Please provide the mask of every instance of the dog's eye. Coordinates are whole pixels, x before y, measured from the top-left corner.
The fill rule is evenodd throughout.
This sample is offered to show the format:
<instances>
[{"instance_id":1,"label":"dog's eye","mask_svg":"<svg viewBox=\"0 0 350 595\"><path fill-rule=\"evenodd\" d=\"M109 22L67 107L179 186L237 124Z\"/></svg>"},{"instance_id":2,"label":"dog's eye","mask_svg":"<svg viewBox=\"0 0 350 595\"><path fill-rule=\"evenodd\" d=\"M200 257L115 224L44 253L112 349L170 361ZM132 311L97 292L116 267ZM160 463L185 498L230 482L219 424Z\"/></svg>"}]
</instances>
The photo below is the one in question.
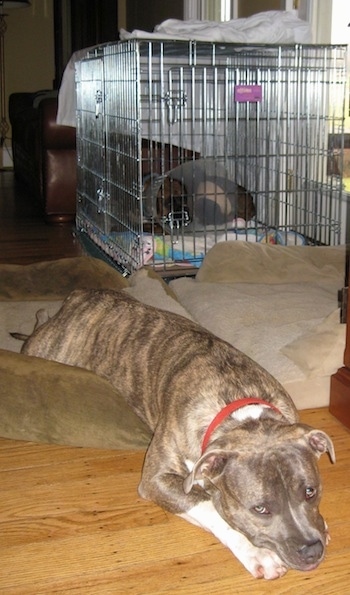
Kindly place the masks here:
<instances>
[{"instance_id":1,"label":"dog's eye","mask_svg":"<svg viewBox=\"0 0 350 595\"><path fill-rule=\"evenodd\" d=\"M257 505L259 506L255 506L254 509L255 512L261 515L269 515L270 513L270 512L266 507L262 505Z\"/></svg>"},{"instance_id":2,"label":"dog's eye","mask_svg":"<svg viewBox=\"0 0 350 595\"><path fill-rule=\"evenodd\" d=\"M316 488L315 488L308 486L305 490L305 496L306 500L307 500L313 499L317 492Z\"/></svg>"}]
</instances>

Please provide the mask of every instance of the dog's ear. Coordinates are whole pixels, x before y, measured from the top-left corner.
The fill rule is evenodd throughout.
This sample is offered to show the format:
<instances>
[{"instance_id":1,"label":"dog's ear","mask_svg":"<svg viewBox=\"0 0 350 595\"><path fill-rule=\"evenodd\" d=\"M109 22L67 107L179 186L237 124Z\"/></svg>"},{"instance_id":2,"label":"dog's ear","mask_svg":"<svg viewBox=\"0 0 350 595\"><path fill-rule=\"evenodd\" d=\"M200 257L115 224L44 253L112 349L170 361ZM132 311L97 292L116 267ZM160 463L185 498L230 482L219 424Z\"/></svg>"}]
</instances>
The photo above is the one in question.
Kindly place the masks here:
<instances>
[{"instance_id":1,"label":"dog's ear","mask_svg":"<svg viewBox=\"0 0 350 595\"><path fill-rule=\"evenodd\" d=\"M325 432L305 426L305 428L307 431L305 436L309 444L319 459L319 457L327 452L328 452L331 462L334 463L336 462L335 451L333 443L329 436Z\"/></svg>"},{"instance_id":2,"label":"dog's ear","mask_svg":"<svg viewBox=\"0 0 350 595\"><path fill-rule=\"evenodd\" d=\"M203 454L195 464L191 472L185 479L183 483L184 492L188 494L196 483L200 483L202 480L207 479L213 480L221 474L228 460L229 456L232 456L232 452L229 453L223 450L213 450Z\"/></svg>"}]
</instances>

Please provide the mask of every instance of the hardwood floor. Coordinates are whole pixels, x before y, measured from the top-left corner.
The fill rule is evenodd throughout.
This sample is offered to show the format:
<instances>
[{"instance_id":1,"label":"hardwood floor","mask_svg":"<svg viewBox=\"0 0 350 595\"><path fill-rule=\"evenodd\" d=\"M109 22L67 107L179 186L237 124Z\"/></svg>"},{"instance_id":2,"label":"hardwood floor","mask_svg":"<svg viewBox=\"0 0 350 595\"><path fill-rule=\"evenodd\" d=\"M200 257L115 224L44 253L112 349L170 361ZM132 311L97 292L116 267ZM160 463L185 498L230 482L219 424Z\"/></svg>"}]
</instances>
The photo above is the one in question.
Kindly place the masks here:
<instances>
[{"instance_id":1,"label":"hardwood floor","mask_svg":"<svg viewBox=\"0 0 350 595\"><path fill-rule=\"evenodd\" d=\"M139 498L137 492L143 457L141 452L117 452L24 443L0 439L0 593L8 595L65 593L86 595L131 593L141 595L170 594L217 595L237 593L264 594L321 594L344 595L349 593L350 577L350 512L349 466L350 434L325 410L302 412L302 421L326 430L334 439L338 461L333 467L325 456L319 461L324 484L322 511L329 525L332 537L325 560L317 570L307 573L290 570L285 577L273 582L255 580L213 536Z\"/></svg>"},{"instance_id":2,"label":"hardwood floor","mask_svg":"<svg viewBox=\"0 0 350 595\"><path fill-rule=\"evenodd\" d=\"M54 226L45 224L39 207L32 198L27 196L24 188L14 182L12 171L0 171L0 263L19 264L77 256L82 252L79 242L75 239L73 225Z\"/></svg>"},{"instance_id":3,"label":"hardwood floor","mask_svg":"<svg viewBox=\"0 0 350 595\"><path fill-rule=\"evenodd\" d=\"M349 595L350 588L350 432L324 409L301 411L302 421L327 432L334 441L338 463L333 466L325 455L319 460L324 489L321 510L328 523L332 539L328 547L326 559L317 570L306 574L291 570L281 580L271 582L254 580L213 536L139 498L137 492L143 457L143 452L110 451L37 444L0 439L0 593L6 595L77 594L88 595L132 593L138 595L174 594L183 595L261 594L296 595ZM2 263L24 263L76 255L80 250L70 229L48 227L41 222L40 213L28 205L22 193L14 193L11 187L11 174L0 173L0 258Z\"/></svg>"}]
</instances>

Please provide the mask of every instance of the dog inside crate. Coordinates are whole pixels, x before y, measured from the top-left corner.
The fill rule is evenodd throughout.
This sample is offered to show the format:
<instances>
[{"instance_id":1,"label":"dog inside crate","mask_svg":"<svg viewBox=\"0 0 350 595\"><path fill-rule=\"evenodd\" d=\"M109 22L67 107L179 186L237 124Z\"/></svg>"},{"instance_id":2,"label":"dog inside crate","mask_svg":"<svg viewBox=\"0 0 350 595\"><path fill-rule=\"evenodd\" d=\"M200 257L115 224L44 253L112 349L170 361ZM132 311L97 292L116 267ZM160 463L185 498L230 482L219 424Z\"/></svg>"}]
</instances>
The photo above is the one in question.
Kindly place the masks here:
<instances>
[{"instance_id":1,"label":"dog inside crate","mask_svg":"<svg viewBox=\"0 0 350 595\"><path fill-rule=\"evenodd\" d=\"M144 211L145 221L153 221L158 223L163 229L181 227L186 227L190 230L217 230L245 226L257 213L252 195L242 186L229 177L224 167L212 158L198 158L183 163L169 171L164 175L147 175L144 179L143 189Z\"/></svg>"},{"instance_id":2,"label":"dog inside crate","mask_svg":"<svg viewBox=\"0 0 350 595\"><path fill-rule=\"evenodd\" d=\"M289 230L284 232L268 226L258 216L256 203L253 196L257 194L252 192L236 181L234 173L235 162L228 160L224 164L223 160L205 157L187 151L185 159L181 163L181 148L168 145L165 151L153 154L160 158L144 162L146 174L143 179L142 207L143 221L143 233L141 240L142 262L158 264L176 262L199 267L206 253L217 241L238 240L276 244L287 244L300 245L306 243L305 238L294 231ZM164 174L159 173L167 164L168 168Z\"/></svg>"}]
</instances>

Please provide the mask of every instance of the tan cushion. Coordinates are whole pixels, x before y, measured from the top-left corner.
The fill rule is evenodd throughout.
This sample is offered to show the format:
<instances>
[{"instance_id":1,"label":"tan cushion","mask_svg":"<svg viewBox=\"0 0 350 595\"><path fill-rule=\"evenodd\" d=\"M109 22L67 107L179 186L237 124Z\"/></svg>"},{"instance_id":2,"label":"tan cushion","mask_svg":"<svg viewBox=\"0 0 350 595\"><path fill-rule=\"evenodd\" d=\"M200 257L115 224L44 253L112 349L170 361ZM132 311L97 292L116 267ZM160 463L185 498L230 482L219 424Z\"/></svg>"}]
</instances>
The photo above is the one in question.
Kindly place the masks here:
<instances>
[{"instance_id":1,"label":"tan cushion","mask_svg":"<svg viewBox=\"0 0 350 595\"><path fill-rule=\"evenodd\" d=\"M37 358L0 350L0 437L30 441L100 448L123 449L146 449L152 434L121 397L108 382L87 370Z\"/></svg>"},{"instance_id":2,"label":"tan cushion","mask_svg":"<svg viewBox=\"0 0 350 595\"><path fill-rule=\"evenodd\" d=\"M283 246L278 245L258 244L248 242L231 241L216 244L207 254L196 276L197 281L216 283L233 283L231 282L274 284L287 283L337 283L340 289L344 285L345 263L345 247Z\"/></svg>"},{"instance_id":3,"label":"tan cushion","mask_svg":"<svg viewBox=\"0 0 350 595\"><path fill-rule=\"evenodd\" d=\"M346 325L339 322L340 318L340 313L338 309L331 314L320 324L310 332L304 334L284 347L281 352L289 358L305 373L306 377L324 376L328 376L336 372L343 364L346 330Z\"/></svg>"},{"instance_id":4,"label":"tan cushion","mask_svg":"<svg viewBox=\"0 0 350 595\"><path fill-rule=\"evenodd\" d=\"M26 265L0 265L0 300L55 300L62 299L75 289L99 288L108 289L121 289L128 286L128 280L121 275L118 271L100 259L87 257L82 257L62 259L54 261L43 262Z\"/></svg>"}]
</instances>

